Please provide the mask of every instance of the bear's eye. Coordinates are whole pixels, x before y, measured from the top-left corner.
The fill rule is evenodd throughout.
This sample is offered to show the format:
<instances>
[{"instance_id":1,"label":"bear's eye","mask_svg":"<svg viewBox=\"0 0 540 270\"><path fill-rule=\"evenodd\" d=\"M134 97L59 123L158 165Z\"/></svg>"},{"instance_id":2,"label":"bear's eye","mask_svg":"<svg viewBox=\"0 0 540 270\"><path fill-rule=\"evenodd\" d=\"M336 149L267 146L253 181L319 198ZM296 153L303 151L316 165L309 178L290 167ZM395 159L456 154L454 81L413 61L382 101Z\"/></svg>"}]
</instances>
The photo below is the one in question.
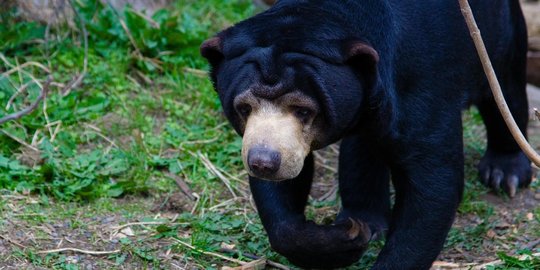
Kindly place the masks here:
<instances>
[{"instance_id":1,"label":"bear's eye","mask_svg":"<svg viewBox=\"0 0 540 270\"><path fill-rule=\"evenodd\" d=\"M245 119L248 117L251 112L252 109L250 105L246 104L241 104L236 106L236 109L240 116Z\"/></svg>"},{"instance_id":2,"label":"bear's eye","mask_svg":"<svg viewBox=\"0 0 540 270\"><path fill-rule=\"evenodd\" d=\"M294 107L294 112L295 116L299 119L304 123L306 123L310 120L313 115L314 112L310 108L297 106L299 107Z\"/></svg>"}]
</instances>

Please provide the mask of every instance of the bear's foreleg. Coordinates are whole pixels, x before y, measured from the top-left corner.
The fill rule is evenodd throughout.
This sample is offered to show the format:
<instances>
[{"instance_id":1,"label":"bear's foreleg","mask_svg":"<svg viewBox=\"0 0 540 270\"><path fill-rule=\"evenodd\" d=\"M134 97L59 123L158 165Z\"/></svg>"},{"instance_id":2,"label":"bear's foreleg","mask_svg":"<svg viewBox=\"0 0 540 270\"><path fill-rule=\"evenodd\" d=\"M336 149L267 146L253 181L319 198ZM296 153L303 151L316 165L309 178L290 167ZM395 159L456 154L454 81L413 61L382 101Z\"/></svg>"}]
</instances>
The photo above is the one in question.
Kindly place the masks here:
<instances>
[{"instance_id":1,"label":"bear's foreleg","mask_svg":"<svg viewBox=\"0 0 540 270\"><path fill-rule=\"evenodd\" d=\"M367 247L371 233L366 223L353 220L346 220L342 222L330 225L318 225L311 221L305 221L304 210L312 182L313 172L313 156L311 153L305 160L304 167L299 176L293 179L275 182L250 177L250 186L259 214L272 246L274 250L283 255L296 265L308 268L333 268L346 266L358 260Z\"/></svg>"},{"instance_id":2,"label":"bear's foreleg","mask_svg":"<svg viewBox=\"0 0 540 270\"><path fill-rule=\"evenodd\" d=\"M389 220L391 215L390 206L389 182L390 177L389 170L384 161L381 151L377 151L375 143L366 136L358 135L344 138L340 146L339 167L339 179L340 195L342 203L342 209L337 218L338 221L345 220L352 218L363 221L369 224L372 233L376 237L381 236L388 228Z\"/></svg>"}]
</instances>

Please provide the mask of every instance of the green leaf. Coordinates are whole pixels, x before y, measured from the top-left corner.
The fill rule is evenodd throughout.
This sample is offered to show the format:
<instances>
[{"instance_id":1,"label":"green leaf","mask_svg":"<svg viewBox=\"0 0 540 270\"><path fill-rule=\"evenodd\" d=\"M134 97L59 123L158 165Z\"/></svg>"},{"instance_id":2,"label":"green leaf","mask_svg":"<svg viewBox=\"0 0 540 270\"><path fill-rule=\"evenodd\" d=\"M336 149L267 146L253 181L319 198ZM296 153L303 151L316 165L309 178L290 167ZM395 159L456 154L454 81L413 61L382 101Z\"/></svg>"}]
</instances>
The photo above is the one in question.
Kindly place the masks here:
<instances>
[{"instance_id":1,"label":"green leaf","mask_svg":"<svg viewBox=\"0 0 540 270\"><path fill-rule=\"evenodd\" d=\"M125 261L127 257L127 255L126 254L122 254L118 256L116 256L115 263L115 264L119 266L123 264Z\"/></svg>"},{"instance_id":2,"label":"green leaf","mask_svg":"<svg viewBox=\"0 0 540 270\"><path fill-rule=\"evenodd\" d=\"M143 248L134 248L133 250L136 255L145 260L149 261L153 261L156 259L150 251L147 250L149 249Z\"/></svg>"},{"instance_id":3,"label":"green leaf","mask_svg":"<svg viewBox=\"0 0 540 270\"><path fill-rule=\"evenodd\" d=\"M15 160L16 161L11 161L9 164L9 169L13 170L14 171L22 171L27 169L29 168L25 166L20 164L19 161Z\"/></svg>"},{"instance_id":4,"label":"green leaf","mask_svg":"<svg viewBox=\"0 0 540 270\"><path fill-rule=\"evenodd\" d=\"M9 167L10 160L2 155L0 155L0 167L6 168L10 168Z\"/></svg>"},{"instance_id":5,"label":"green leaf","mask_svg":"<svg viewBox=\"0 0 540 270\"><path fill-rule=\"evenodd\" d=\"M107 195L111 197L117 197L121 196L124 192L124 191L123 187L119 185L116 185L111 188L107 190Z\"/></svg>"},{"instance_id":6,"label":"green leaf","mask_svg":"<svg viewBox=\"0 0 540 270\"><path fill-rule=\"evenodd\" d=\"M30 192L35 190L35 188L34 184L24 181L23 182L19 182L16 187L15 190L19 192L25 193L26 192Z\"/></svg>"},{"instance_id":7,"label":"green leaf","mask_svg":"<svg viewBox=\"0 0 540 270\"><path fill-rule=\"evenodd\" d=\"M172 228L164 224L161 224L157 226L156 231L159 233L163 233L168 232L173 230Z\"/></svg>"}]
</instances>

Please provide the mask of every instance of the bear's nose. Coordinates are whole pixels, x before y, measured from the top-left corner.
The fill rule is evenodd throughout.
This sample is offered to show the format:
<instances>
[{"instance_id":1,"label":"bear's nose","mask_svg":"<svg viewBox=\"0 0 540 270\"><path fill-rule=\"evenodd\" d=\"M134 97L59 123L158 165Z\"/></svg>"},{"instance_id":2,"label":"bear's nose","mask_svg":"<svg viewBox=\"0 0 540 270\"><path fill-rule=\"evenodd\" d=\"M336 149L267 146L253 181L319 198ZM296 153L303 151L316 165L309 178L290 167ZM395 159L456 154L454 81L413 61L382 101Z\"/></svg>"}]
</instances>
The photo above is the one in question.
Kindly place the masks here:
<instances>
[{"instance_id":1,"label":"bear's nose","mask_svg":"<svg viewBox=\"0 0 540 270\"><path fill-rule=\"evenodd\" d=\"M268 148L262 147L254 147L249 150L247 159L250 170L257 176L261 177L270 176L278 171L280 167L281 161L281 156L279 152Z\"/></svg>"}]
</instances>

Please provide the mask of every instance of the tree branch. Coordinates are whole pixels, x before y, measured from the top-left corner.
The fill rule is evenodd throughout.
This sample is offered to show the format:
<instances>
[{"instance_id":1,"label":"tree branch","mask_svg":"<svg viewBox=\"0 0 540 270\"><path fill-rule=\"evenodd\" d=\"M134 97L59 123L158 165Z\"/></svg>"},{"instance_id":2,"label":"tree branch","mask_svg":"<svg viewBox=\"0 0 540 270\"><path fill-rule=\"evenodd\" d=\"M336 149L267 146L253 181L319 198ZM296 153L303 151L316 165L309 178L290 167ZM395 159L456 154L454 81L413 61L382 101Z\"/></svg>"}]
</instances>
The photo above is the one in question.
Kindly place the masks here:
<instances>
[{"instance_id":1,"label":"tree branch","mask_svg":"<svg viewBox=\"0 0 540 270\"><path fill-rule=\"evenodd\" d=\"M83 65L83 69L81 73L77 76L69 83L66 86L61 92L63 96L67 96L70 93L71 89L78 87L86 75L87 74L88 58L88 32L86 28L86 24L85 22L72 1L68 1L74 13L80 24L83 36L84 52Z\"/></svg>"},{"instance_id":2,"label":"tree branch","mask_svg":"<svg viewBox=\"0 0 540 270\"><path fill-rule=\"evenodd\" d=\"M1 125L9 121L15 120L19 119L35 110L39 104L46 96L47 95L49 86L52 80L52 76L49 76L46 82L41 90L40 94L36 100L29 106L22 110L8 115L2 118L0 118L0 125Z\"/></svg>"},{"instance_id":3,"label":"tree branch","mask_svg":"<svg viewBox=\"0 0 540 270\"><path fill-rule=\"evenodd\" d=\"M520 147L531 161L537 166L540 166L540 157L526 140L523 134L517 125L505 100L499 83L492 65L480 32L469 4L467 0L458 0L461 8L461 11L464 17L481 61L484 71L486 75L495 100L501 114L512 135Z\"/></svg>"}]
</instances>

